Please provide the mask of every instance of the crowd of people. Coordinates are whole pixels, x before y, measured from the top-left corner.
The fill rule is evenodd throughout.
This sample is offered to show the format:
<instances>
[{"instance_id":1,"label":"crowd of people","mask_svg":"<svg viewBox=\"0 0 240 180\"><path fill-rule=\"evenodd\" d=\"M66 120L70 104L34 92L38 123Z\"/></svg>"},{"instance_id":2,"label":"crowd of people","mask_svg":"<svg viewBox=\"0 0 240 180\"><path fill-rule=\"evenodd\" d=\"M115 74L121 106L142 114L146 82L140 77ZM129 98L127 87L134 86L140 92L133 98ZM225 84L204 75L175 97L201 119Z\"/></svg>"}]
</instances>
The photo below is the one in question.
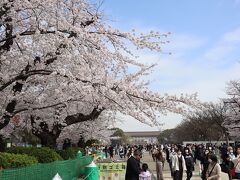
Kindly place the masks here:
<instances>
[{"instance_id":1,"label":"crowd of people","mask_svg":"<svg viewBox=\"0 0 240 180\"><path fill-rule=\"evenodd\" d=\"M126 154L128 154L127 166L125 180L151 180L151 175L148 170L148 165L144 162L140 168L140 161L142 154L143 150L149 151L152 157L154 162L156 162L156 170L157 180L163 180L163 167L166 166L166 162L168 163L171 173L173 180L183 180L183 174L186 173L186 179L190 180L192 176L196 166L200 166L198 168L200 171L200 176L202 180L221 180L221 172L227 173L230 180L234 178L235 179L240 179L240 145L232 146L228 146L224 144L218 147L210 144L206 145L201 144L199 145L191 145L184 146L180 145L148 145L144 147L140 146L141 147L135 146L130 148L126 148Z\"/></svg>"},{"instance_id":2,"label":"crowd of people","mask_svg":"<svg viewBox=\"0 0 240 180\"><path fill-rule=\"evenodd\" d=\"M202 180L219 180L221 177L221 172L228 173L229 180L236 179L240 179L240 145L233 146L228 146L224 144L220 146L216 146L211 144L204 145L204 144L197 145L191 144L185 146L181 145L155 145L149 144L145 146L139 145L132 146L128 145L111 146L105 146L101 147L101 151L103 151L105 155L105 158L108 158L114 161L117 159L127 160L127 165L125 179L128 180L151 180L151 174L148 169L148 164L144 163L140 167L140 162L144 151L149 153L156 165L156 174L157 180L163 180L163 170L164 166L169 166L171 176L173 180L182 180L185 173L186 177L186 180L190 180L193 175L193 171L198 168L199 174ZM92 149L89 147L85 150L91 154Z\"/></svg>"}]
</instances>

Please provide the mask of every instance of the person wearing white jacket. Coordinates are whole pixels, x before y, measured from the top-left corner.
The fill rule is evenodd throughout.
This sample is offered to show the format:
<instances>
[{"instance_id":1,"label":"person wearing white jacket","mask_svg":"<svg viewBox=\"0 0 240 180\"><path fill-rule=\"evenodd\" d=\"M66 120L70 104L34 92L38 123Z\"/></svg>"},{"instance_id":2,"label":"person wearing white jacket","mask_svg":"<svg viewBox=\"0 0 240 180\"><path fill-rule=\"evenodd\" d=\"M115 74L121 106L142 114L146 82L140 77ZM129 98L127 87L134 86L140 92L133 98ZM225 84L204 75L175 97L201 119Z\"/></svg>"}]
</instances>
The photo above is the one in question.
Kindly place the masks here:
<instances>
[{"instance_id":1,"label":"person wearing white jacket","mask_svg":"<svg viewBox=\"0 0 240 180\"><path fill-rule=\"evenodd\" d=\"M172 166L173 176L173 180L182 180L183 176L183 172L186 171L186 165L185 160L180 149L177 149L177 154L172 157Z\"/></svg>"},{"instance_id":2,"label":"person wearing white jacket","mask_svg":"<svg viewBox=\"0 0 240 180\"><path fill-rule=\"evenodd\" d=\"M178 153L175 152L175 148L172 148L170 153L169 154L169 165L171 173L171 177L173 177L173 173L172 166L173 157Z\"/></svg>"}]
</instances>

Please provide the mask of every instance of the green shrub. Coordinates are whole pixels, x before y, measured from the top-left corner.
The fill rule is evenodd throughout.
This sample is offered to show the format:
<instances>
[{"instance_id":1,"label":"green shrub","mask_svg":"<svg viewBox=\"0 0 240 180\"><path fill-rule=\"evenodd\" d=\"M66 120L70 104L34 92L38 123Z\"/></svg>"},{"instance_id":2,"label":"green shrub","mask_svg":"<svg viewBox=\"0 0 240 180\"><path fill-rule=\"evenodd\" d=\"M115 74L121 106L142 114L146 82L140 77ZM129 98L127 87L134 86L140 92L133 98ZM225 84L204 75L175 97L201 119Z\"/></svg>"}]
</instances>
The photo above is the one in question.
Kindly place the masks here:
<instances>
[{"instance_id":1,"label":"green shrub","mask_svg":"<svg viewBox=\"0 0 240 180\"><path fill-rule=\"evenodd\" d=\"M5 169L8 168L14 168L27 166L32 165L38 163L37 159L35 157L29 156L25 154L20 154L4 153L0 153L0 166Z\"/></svg>"},{"instance_id":2,"label":"green shrub","mask_svg":"<svg viewBox=\"0 0 240 180\"><path fill-rule=\"evenodd\" d=\"M62 157L52 149L45 147L41 148L33 147L12 147L8 149L7 148L7 152L17 154L25 154L36 157L39 163L47 163L52 162L58 160L62 160Z\"/></svg>"},{"instance_id":3,"label":"green shrub","mask_svg":"<svg viewBox=\"0 0 240 180\"><path fill-rule=\"evenodd\" d=\"M85 151L81 148L74 147L70 147L65 150L59 150L57 151L61 156L64 160L73 159L75 159L78 151L80 150L81 151L83 155L85 155Z\"/></svg>"}]
</instances>

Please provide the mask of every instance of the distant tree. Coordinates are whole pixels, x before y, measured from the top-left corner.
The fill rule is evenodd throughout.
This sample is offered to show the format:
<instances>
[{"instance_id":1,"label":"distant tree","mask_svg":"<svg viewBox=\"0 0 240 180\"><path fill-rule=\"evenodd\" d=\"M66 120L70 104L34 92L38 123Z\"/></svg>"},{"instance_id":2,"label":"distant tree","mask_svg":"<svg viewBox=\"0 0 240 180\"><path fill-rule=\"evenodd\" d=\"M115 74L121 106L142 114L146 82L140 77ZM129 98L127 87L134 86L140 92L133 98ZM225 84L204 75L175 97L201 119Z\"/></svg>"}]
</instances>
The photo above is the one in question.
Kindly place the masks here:
<instances>
[{"instance_id":1,"label":"distant tree","mask_svg":"<svg viewBox=\"0 0 240 180\"><path fill-rule=\"evenodd\" d=\"M224 126L224 122L228 119L227 110L223 102L221 100L221 102L214 104L210 104L209 108L207 113L209 114L210 122L212 122L212 125L216 127L214 129L217 131L212 131L213 135L216 137L220 137L221 139L225 139L228 144L229 138L229 134L228 129ZM215 136L214 134L215 132Z\"/></svg>"},{"instance_id":2,"label":"distant tree","mask_svg":"<svg viewBox=\"0 0 240 180\"><path fill-rule=\"evenodd\" d=\"M224 99L223 100L227 113L227 117L224 121L223 125L227 128L229 134L237 139L240 138L240 97L240 80L234 80L236 81L231 81L227 84L227 88L226 92L228 96L228 98Z\"/></svg>"},{"instance_id":3,"label":"distant tree","mask_svg":"<svg viewBox=\"0 0 240 180\"><path fill-rule=\"evenodd\" d=\"M187 141L205 141L220 140L224 140L228 141L228 133L226 127L223 126L223 123L226 119L226 111L223 104L221 103L215 104L209 103L211 104L206 104L204 109L202 110L195 111L188 114L182 122L182 123L175 128L175 133L174 133L176 137L178 142Z\"/></svg>"},{"instance_id":4,"label":"distant tree","mask_svg":"<svg viewBox=\"0 0 240 180\"><path fill-rule=\"evenodd\" d=\"M129 143L129 137L125 134L123 130L119 128L112 128L111 130L113 131L113 135L112 133L111 137L119 137L119 139L112 139L111 142L113 145L117 145L118 143L118 145L125 144Z\"/></svg>"},{"instance_id":5,"label":"distant tree","mask_svg":"<svg viewBox=\"0 0 240 180\"><path fill-rule=\"evenodd\" d=\"M165 130L164 130L159 134L157 138L159 143L161 144L168 143L177 143L177 139L174 135L175 129L167 129Z\"/></svg>"}]
</instances>

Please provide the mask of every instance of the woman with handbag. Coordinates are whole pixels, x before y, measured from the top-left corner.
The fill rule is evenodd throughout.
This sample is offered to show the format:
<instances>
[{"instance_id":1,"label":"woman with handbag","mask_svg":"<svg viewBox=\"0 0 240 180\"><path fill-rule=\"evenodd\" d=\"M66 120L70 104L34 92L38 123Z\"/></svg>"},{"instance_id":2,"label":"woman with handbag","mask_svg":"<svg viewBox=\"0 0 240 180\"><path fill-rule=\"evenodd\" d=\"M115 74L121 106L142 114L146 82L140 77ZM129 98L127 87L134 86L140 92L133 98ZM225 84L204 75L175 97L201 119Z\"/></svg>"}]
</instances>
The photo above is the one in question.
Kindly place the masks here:
<instances>
[{"instance_id":1,"label":"woman with handbag","mask_svg":"<svg viewBox=\"0 0 240 180\"><path fill-rule=\"evenodd\" d=\"M210 154L208 158L209 163L208 168L206 174L206 179L209 180L221 180L221 168L219 164L218 163L216 155L212 154Z\"/></svg>"}]
</instances>

